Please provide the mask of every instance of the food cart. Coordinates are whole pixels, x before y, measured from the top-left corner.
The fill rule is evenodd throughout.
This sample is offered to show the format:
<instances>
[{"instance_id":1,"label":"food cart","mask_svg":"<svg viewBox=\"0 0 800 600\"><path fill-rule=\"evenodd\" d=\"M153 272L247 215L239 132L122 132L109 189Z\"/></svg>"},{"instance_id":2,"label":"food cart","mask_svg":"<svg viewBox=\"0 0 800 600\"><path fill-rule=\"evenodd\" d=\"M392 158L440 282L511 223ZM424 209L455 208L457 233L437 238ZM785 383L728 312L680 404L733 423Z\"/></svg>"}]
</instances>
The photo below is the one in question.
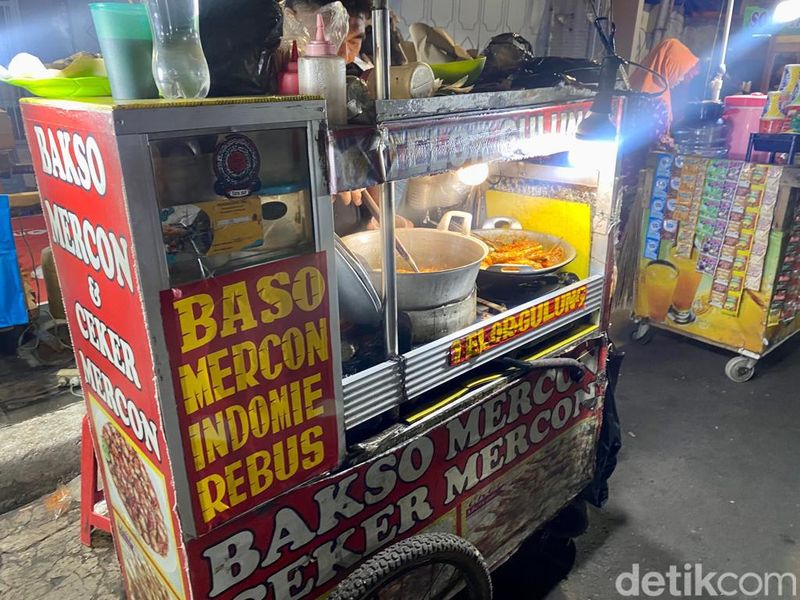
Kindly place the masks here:
<instances>
[{"instance_id":1,"label":"food cart","mask_svg":"<svg viewBox=\"0 0 800 600\"><path fill-rule=\"evenodd\" d=\"M305 99L246 98L197 101L23 101L23 111L113 527L128 598L279 600L321 597L363 598L379 591L393 597L448 597L462 587L475 599L490 597L487 569L504 562L522 542L579 494L593 475L606 383L607 329L617 205L615 156L599 172L549 166L529 160L566 150L591 103L587 91L566 87L414 101L377 101L377 124L327 132L324 102ZM381 189L375 207L381 229L335 237L331 194L376 185ZM489 264L492 253L521 240L554 257L539 264ZM395 230L395 216L402 186L420 227ZM421 272L394 252L398 240Z\"/></svg>"},{"instance_id":2,"label":"food cart","mask_svg":"<svg viewBox=\"0 0 800 600\"><path fill-rule=\"evenodd\" d=\"M638 326L632 337L645 342L651 338L651 327L664 329L738 353L726 365L725 374L734 382L747 382L754 374L757 361L789 339L800 329L800 283L797 258L800 247L800 209L797 202L798 169L789 166L760 164L742 161L655 153L643 182L649 199L645 214L643 242L634 314Z\"/></svg>"}]
</instances>

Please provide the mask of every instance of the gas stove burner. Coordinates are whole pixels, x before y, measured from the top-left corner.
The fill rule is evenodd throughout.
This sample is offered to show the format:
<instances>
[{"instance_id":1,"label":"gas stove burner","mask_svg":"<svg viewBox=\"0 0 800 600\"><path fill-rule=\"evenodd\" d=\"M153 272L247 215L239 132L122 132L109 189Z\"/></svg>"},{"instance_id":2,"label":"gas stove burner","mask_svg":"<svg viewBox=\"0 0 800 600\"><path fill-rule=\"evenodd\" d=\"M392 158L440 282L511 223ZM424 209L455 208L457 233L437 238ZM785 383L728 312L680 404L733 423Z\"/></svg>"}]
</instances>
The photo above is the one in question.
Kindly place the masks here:
<instances>
[{"instance_id":1,"label":"gas stove burner","mask_svg":"<svg viewBox=\"0 0 800 600\"><path fill-rule=\"evenodd\" d=\"M344 324L340 333L342 348L342 366L344 375L351 375L360 372L387 360L385 341L382 320L377 326ZM410 318L406 313L400 312L398 316L398 336L399 350L401 354L410 351L412 347L412 326Z\"/></svg>"},{"instance_id":2,"label":"gas stove burner","mask_svg":"<svg viewBox=\"0 0 800 600\"><path fill-rule=\"evenodd\" d=\"M477 296L474 289L471 294L463 299L443 306L425 310L411 311L405 311L411 323L412 338L413 344L420 344L430 342L469 326L475 322L476 316L476 306Z\"/></svg>"},{"instance_id":3,"label":"gas stove burner","mask_svg":"<svg viewBox=\"0 0 800 600\"><path fill-rule=\"evenodd\" d=\"M527 276L524 281L519 278L509 282L479 287L480 298L496 303L505 305L510 308L520 305L577 282L579 278L575 273L561 272L560 273L544 274L537 277Z\"/></svg>"}]
</instances>

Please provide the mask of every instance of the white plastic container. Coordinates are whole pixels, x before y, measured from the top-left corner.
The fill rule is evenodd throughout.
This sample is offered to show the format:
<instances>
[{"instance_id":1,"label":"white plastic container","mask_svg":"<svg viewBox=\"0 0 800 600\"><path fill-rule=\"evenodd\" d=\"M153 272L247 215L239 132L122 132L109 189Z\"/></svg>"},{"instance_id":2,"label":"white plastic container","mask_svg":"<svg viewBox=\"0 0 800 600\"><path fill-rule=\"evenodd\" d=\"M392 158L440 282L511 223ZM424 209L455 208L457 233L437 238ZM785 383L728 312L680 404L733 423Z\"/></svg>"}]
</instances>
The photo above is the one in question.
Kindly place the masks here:
<instances>
[{"instance_id":1,"label":"white plastic container","mask_svg":"<svg viewBox=\"0 0 800 600\"><path fill-rule=\"evenodd\" d=\"M347 121L346 96L346 67L345 60L337 55L325 37L325 28L322 14L317 14L317 24L316 39L308 42L304 54L299 60L299 90L301 95L323 96L326 100L328 121L332 125L345 125Z\"/></svg>"}]
</instances>

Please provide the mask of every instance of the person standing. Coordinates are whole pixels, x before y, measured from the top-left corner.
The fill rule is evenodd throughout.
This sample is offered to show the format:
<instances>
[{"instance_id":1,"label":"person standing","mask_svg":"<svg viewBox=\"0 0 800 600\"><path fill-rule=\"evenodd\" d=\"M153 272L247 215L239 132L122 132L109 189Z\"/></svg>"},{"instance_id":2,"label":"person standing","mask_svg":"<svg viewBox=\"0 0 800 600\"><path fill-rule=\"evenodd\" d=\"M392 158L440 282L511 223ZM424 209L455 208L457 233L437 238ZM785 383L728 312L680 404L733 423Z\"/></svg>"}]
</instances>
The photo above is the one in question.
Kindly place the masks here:
<instances>
[{"instance_id":1,"label":"person standing","mask_svg":"<svg viewBox=\"0 0 800 600\"><path fill-rule=\"evenodd\" d=\"M643 63L644 68L637 68L631 76L630 82L632 89L648 94L657 94L638 100L642 105L639 109L640 125L645 125L641 146L654 143L671 146L670 130L672 123L681 120L688 100L688 86L699 73L700 60L682 43L676 39L670 38L664 40L655 46ZM640 127L636 131L643 131Z\"/></svg>"},{"instance_id":2,"label":"person standing","mask_svg":"<svg viewBox=\"0 0 800 600\"><path fill-rule=\"evenodd\" d=\"M670 38L662 41L651 51L641 67L637 68L629 78L632 89L643 93L628 98L621 133L621 159L624 191L622 211L622 224L624 228L636 190L639 172L646 166L647 156L650 151L658 149L671 149L674 145L670 133L672 123L682 120L691 95L691 84L700 71L700 61L684 44L675 39Z\"/></svg>"}]
</instances>

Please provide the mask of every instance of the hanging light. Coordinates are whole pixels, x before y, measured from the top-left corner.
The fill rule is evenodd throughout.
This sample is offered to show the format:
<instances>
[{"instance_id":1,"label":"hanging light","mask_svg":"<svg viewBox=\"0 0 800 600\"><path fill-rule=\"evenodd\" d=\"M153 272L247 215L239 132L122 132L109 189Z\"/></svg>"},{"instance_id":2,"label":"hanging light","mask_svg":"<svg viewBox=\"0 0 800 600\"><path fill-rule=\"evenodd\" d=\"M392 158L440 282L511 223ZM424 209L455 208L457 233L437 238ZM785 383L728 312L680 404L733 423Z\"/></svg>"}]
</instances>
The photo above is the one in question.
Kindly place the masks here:
<instances>
[{"instance_id":1,"label":"hanging light","mask_svg":"<svg viewBox=\"0 0 800 600\"><path fill-rule=\"evenodd\" d=\"M612 104L617 72L624 61L613 53L613 47L609 45L609 54L605 57L601 68L598 92L593 101L589 114L579 125L576 132L575 140L569 152L568 159L571 166L589 170L600 170L612 165L616 158L618 142L617 128L611 120Z\"/></svg>"},{"instance_id":2,"label":"hanging light","mask_svg":"<svg viewBox=\"0 0 800 600\"><path fill-rule=\"evenodd\" d=\"M595 97L588 116L582 120L577 129L574 141L568 155L568 161L572 167L589 170L604 170L614 163L618 148L618 141L617 128L611 121L612 101L612 94L606 91L602 91Z\"/></svg>"},{"instance_id":3,"label":"hanging light","mask_svg":"<svg viewBox=\"0 0 800 600\"><path fill-rule=\"evenodd\" d=\"M800 19L800 0L783 0L777 4L773 12L772 21L777 24L785 24Z\"/></svg>"},{"instance_id":4,"label":"hanging light","mask_svg":"<svg viewBox=\"0 0 800 600\"><path fill-rule=\"evenodd\" d=\"M589 170L600 170L604 168L615 160L618 148L617 129L610 119L610 114L603 112L595 112L594 104L592 109L587 117L579 124L573 144L569 152L568 159L571 166Z\"/></svg>"},{"instance_id":5,"label":"hanging light","mask_svg":"<svg viewBox=\"0 0 800 600\"><path fill-rule=\"evenodd\" d=\"M487 179L489 175L489 165L486 163L478 163L461 168L457 171L457 175L460 182L465 185L472 186L478 186L484 183Z\"/></svg>"}]
</instances>

